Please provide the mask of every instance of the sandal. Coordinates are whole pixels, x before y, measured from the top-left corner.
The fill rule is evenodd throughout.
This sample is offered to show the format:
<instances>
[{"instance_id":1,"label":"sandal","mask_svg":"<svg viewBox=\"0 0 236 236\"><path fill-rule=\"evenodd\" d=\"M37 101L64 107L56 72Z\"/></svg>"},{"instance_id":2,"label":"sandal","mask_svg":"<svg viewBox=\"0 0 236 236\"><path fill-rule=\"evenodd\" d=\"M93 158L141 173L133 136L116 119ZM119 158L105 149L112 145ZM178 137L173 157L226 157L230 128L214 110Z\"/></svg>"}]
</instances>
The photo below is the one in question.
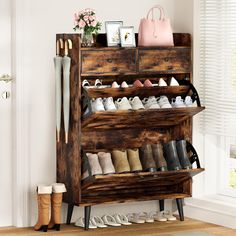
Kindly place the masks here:
<instances>
[{"instance_id":1,"label":"sandal","mask_svg":"<svg viewBox=\"0 0 236 236\"><path fill-rule=\"evenodd\" d=\"M144 220L145 220L146 223L153 223L154 221L153 213L152 215L150 211L150 213L145 212L141 212L143 213L140 213L140 217Z\"/></svg>"},{"instance_id":2,"label":"sandal","mask_svg":"<svg viewBox=\"0 0 236 236\"><path fill-rule=\"evenodd\" d=\"M105 225L101 217L97 216L95 216L90 220L94 223L93 224L100 228L104 228L108 226L106 225Z\"/></svg>"},{"instance_id":3,"label":"sandal","mask_svg":"<svg viewBox=\"0 0 236 236\"><path fill-rule=\"evenodd\" d=\"M145 219L144 221L140 216L141 216L141 213L129 213L127 216L129 222L140 224L141 223L145 223Z\"/></svg>"},{"instance_id":4,"label":"sandal","mask_svg":"<svg viewBox=\"0 0 236 236\"><path fill-rule=\"evenodd\" d=\"M83 217L79 217L77 221L75 222L75 226L82 227L84 228L85 226L84 220L85 221ZM94 229L98 227L93 223L95 222L92 222L91 218L89 221L89 229Z\"/></svg>"},{"instance_id":5,"label":"sandal","mask_svg":"<svg viewBox=\"0 0 236 236\"><path fill-rule=\"evenodd\" d=\"M171 211L164 211L164 214L163 214L165 218L169 221L175 221L176 219L175 215L174 217Z\"/></svg>"},{"instance_id":6,"label":"sandal","mask_svg":"<svg viewBox=\"0 0 236 236\"><path fill-rule=\"evenodd\" d=\"M166 219L168 218L164 217L164 211L159 212L157 211L153 211L149 213L152 214L153 219L157 221L164 222L168 220Z\"/></svg>"},{"instance_id":7,"label":"sandal","mask_svg":"<svg viewBox=\"0 0 236 236\"><path fill-rule=\"evenodd\" d=\"M131 225L132 223L128 221L128 219L125 215L121 214L116 214L112 217L114 217L117 223L124 225Z\"/></svg>"},{"instance_id":8,"label":"sandal","mask_svg":"<svg viewBox=\"0 0 236 236\"><path fill-rule=\"evenodd\" d=\"M102 217L104 224L111 226L116 226L114 227L121 226L121 224L117 223L114 217L110 215L105 215Z\"/></svg>"}]
</instances>

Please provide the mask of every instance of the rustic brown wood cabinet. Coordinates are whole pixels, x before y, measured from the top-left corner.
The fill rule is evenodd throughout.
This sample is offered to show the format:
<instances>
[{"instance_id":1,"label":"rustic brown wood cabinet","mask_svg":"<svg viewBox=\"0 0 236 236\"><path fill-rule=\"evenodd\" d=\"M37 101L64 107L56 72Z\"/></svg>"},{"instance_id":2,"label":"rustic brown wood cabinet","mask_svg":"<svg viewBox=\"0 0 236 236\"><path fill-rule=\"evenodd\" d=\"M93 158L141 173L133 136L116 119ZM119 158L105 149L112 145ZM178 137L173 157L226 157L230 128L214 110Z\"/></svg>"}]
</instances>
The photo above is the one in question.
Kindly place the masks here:
<instances>
[{"instance_id":1,"label":"rustic brown wood cabinet","mask_svg":"<svg viewBox=\"0 0 236 236\"><path fill-rule=\"evenodd\" d=\"M192 191L192 177L204 170L199 164L197 155L193 154L192 162L197 162L196 168L188 170L157 172L151 173L147 172L96 176L91 176L83 181L81 179L82 158L83 152L88 151L112 150L114 148L125 148L140 147L145 144L150 143L166 142L174 139L185 139L191 142L192 136L192 116L203 110L197 92L192 84L191 38L190 34L174 34L175 47L142 47L130 48L106 47L106 39L105 34L98 35L97 41L98 47L81 48L79 34L58 34L56 39L72 40L73 48L68 52L72 60L70 80L70 119L69 140L68 144L65 143L62 122L60 142L57 143L57 181L65 183L68 192L64 195L64 202L68 203L67 223L70 223L74 206L85 206L85 224L87 229L92 205L110 203L122 203L130 201L160 200L160 209L164 210L164 199L176 199L181 220L184 220L182 204L182 198L191 197ZM150 110L103 112L97 112L82 116L89 98L110 97L116 98L125 96L130 97L137 95L141 97L165 95L171 98L181 95L185 96L189 94L198 102L196 107ZM137 78L143 81L147 78L158 81L161 76L169 78L173 76L180 81L180 86L144 88L126 88L82 89L81 83L85 78L93 84L98 77L105 84L110 84L115 80L119 83L125 81L132 84ZM64 57L64 49L61 49L60 55Z\"/></svg>"}]
</instances>

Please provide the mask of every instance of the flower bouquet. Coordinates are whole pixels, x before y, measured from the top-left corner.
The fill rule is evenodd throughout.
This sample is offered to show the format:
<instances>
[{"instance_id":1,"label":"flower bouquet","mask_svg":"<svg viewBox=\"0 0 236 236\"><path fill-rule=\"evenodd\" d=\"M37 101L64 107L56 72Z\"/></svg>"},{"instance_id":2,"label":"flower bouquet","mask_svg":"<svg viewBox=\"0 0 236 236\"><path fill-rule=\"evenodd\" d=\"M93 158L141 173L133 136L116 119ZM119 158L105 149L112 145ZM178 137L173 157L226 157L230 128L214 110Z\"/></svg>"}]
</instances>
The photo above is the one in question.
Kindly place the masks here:
<instances>
[{"instance_id":1,"label":"flower bouquet","mask_svg":"<svg viewBox=\"0 0 236 236\"><path fill-rule=\"evenodd\" d=\"M77 13L76 12L74 16L75 18L75 25L74 30L80 29L78 30L82 31L82 46L93 46L95 42L93 35L97 35L99 30L101 30L101 26L102 26L101 22L98 22L96 18L95 12L93 9L87 8Z\"/></svg>"}]
</instances>

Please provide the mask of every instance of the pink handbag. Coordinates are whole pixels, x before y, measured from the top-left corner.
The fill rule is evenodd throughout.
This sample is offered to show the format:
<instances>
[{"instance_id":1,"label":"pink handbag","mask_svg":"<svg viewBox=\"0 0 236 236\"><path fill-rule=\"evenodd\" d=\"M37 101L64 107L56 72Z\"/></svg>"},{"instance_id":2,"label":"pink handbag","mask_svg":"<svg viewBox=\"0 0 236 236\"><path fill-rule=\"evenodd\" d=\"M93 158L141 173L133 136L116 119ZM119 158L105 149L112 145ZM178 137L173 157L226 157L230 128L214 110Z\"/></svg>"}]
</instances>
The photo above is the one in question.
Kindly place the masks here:
<instances>
[{"instance_id":1,"label":"pink handbag","mask_svg":"<svg viewBox=\"0 0 236 236\"><path fill-rule=\"evenodd\" d=\"M164 9L159 5L152 7L149 11L146 18L141 19L139 27L138 42L138 46L174 46L173 35L171 26L170 21L170 19L166 18L164 13ZM155 20L153 14L154 8L158 8L160 11L160 16L159 20ZM152 12L152 19L150 19L150 15Z\"/></svg>"}]
</instances>

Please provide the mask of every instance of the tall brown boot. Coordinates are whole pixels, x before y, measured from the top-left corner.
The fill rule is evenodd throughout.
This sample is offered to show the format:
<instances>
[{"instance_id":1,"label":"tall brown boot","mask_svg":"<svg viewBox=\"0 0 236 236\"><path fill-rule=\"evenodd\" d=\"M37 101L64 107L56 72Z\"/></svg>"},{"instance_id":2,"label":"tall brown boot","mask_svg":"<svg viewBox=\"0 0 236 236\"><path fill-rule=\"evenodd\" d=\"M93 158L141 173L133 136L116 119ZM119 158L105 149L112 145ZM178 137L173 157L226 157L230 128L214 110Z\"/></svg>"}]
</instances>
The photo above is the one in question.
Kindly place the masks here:
<instances>
[{"instance_id":1,"label":"tall brown boot","mask_svg":"<svg viewBox=\"0 0 236 236\"><path fill-rule=\"evenodd\" d=\"M48 226L49 229L54 229L58 231L60 230L61 218L61 210L62 202L63 192L66 192L65 184L57 183L52 185L52 189L53 191L51 199L51 217L50 222Z\"/></svg>"},{"instance_id":2,"label":"tall brown boot","mask_svg":"<svg viewBox=\"0 0 236 236\"><path fill-rule=\"evenodd\" d=\"M34 228L36 231L40 231L47 232L49 221L49 212L52 189L52 186L38 186L37 191L38 209L38 220Z\"/></svg>"}]
</instances>

